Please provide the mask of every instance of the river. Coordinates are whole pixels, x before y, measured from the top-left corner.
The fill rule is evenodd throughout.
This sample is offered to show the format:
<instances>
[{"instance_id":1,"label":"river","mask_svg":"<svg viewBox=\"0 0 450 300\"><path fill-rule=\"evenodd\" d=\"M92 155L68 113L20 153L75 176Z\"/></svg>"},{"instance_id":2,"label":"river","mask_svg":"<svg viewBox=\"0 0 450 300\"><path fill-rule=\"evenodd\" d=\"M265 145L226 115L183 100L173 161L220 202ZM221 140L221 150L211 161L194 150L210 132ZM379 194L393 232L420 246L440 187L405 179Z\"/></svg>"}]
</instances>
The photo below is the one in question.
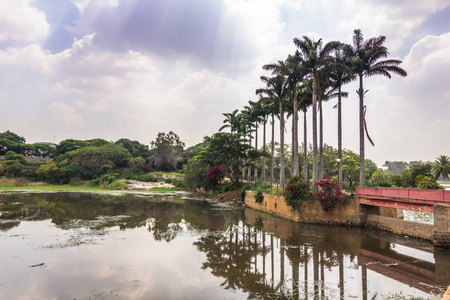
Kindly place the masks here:
<instances>
[{"instance_id":1,"label":"river","mask_svg":"<svg viewBox=\"0 0 450 300\"><path fill-rule=\"evenodd\" d=\"M439 299L450 281L450 253L433 248L430 242L359 228L333 227L295 223L247 209L239 208L192 197L188 194L138 194L116 195L88 193L20 193L2 193L0 197L0 299Z\"/></svg>"}]
</instances>

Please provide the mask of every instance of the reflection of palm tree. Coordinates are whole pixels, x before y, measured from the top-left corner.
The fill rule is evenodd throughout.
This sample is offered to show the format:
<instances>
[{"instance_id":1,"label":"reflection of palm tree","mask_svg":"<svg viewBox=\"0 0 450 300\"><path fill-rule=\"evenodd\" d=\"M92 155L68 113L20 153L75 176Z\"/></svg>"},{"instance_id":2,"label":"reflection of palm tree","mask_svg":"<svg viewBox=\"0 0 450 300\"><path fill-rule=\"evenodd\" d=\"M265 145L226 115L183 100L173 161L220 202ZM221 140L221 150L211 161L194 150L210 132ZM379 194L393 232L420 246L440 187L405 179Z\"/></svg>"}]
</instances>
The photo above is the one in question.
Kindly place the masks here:
<instances>
[{"instance_id":1,"label":"reflection of palm tree","mask_svg":"<svg viewBox=\"0 0 450 300\"><path fill-rule=\"evenodd\" d=\"M432 166L432 171L434 175L436 180L440 177L444 179L449 179L450 171L450 159L449 157L445 155L440 155L435 161Z\"/></svg>"},{"instance_id":2,"label":"reflection of palm tree","mask_svg":"<svg viewBox=\"0 0 450 300\"><path fill-rule=\"evenodd\" d=\"M365 113L364 96L366 92L363 87L363 77L368 77L376 75L381 75L391 79L390 71L403 77L407 76L407 72L398 66L403 62L399 60L390 59L386 60L381 60L389 55L387 48L383 45L386 39L385 36L374 37L364 41L362 33L360 29L355 29L353 37L353 46L345 45L343 49L346 56L351 57L351 61L353 66L353 72L359 77L359 88L357 92L359 97L359 112L360 146L360 167L359 186L365 186L365 158L364 133L366 133L371 143L373 143L367 133L365 118Z\"/></svg>"}]
</instances>

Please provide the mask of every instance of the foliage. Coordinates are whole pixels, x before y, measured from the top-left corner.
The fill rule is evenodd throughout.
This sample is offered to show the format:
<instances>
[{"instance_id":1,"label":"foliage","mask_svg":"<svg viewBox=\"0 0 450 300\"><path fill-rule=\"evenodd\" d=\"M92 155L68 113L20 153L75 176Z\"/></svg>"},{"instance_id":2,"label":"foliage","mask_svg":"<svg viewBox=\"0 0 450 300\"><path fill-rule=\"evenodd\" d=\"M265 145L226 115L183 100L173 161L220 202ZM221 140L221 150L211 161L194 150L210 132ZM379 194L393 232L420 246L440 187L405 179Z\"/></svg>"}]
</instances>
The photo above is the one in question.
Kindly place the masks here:
<instances>
[{"instance_id":1,"label":"foliage","mask_svg":"<svg viewBox=\"0 0 450 300\"><path fill-rule=\"evenodd\" d=\"M285 187L284 193L284 197L287 205L291 207L293 211L294 210L300 207L303 201L307 201L313 199L313 194L311 190L308 182L304 182L299 176L295 176L290 179Z\"/></svg>"},{"instance_id":2,"label":"foliage","mask_svg":"<svg viewBox=\"0 0 450 300\"><path fill-rule=\"evenodd\" d=\"M7 177L19 177L24 169L24 165L18 160L8 160L3 162L4 166L4 173L5 173Z\"/></svg>"},{"instance_id":3,"label":"foliage","mask_svg":"<svg viewBox=\"0 0 450 300\"><path fill-rule=\"evenodd\" d=\"M240 191L240 197L242 202L245 202L246 193L246 189L244 188L243 187Z\"/></svg>"},{"instance_id":4,"label":"foliage","mask_svg":"<svg viewBox=\"0 0 450 300\"><path fill-rule=\"evenodd\" d=\"M114 167L123 167L127 166L128 162L131 158L131 154L124 148L118 145L110 144L106 144L100 147L90 146L86 147L76 150L71 153L71 161L79 164L81 172L91 172L95 174L101 174L101 166L108 164Z\"/></svg>"},{"instance_id":5,"label":"foliage","mask_svg":"<svg viewBox=\"0 0 450 300\"><path fill-rule=\"evenodd\" d=\"M183 180L188 188L200 189L204 188L205 190L207 185L205 176L207 169L207 165L203 162L198 159L194 158L190 158L187 163L183 170L185 175Z\"/></svg>"},{"instance_id":6,"label":"foliage","mask_svg":"<svg viewBox=\"0 0 450 300\"><path fill-rule=\"evenodd\" d=\"M332 210L339 204L343 202L341 198L342 194L341 188L338 187L336 183L329 181L330 177L329 176L326 180L322 180L315 183L319 188L319 190L316 196L316 199L319 200L323 208L327 212Z\"/></svg>"},{"instance_id":7,"label":"foliage","mask_svg":"<svg viewBox=\"0 0 450 300\"><path fill-rule=\"evenodd\" d=\"M0 133L0 155L5 155L8 151L12 151L19 154L24 154L27 149L27 145L25 143L25 138L21 137L14 133L8 130L9 131L3 132L5 133Z\"/></svg>"},{"instance_id":8,"label":"foliage","mask_svg":"<svg viewBox=\"0 0 450 300\"><path fill-rule=\"evenodd\" d=\"M449 157L445 155L440 155L435 161L432 165L432 171L436 180L441 177L444 179L449 179L450 171L450 159Z\"/></svg>"},{"instance_id":9,"label":"foliage","mask_svg":"<svg viewBox=\"0 0 450 300\"><path fill-rule=\"evenodd\" d=\"M10 161L15 160L19 161L23 165L27 163L27 160L25 156L21 154L16 154L16 153L12 151L8 151L5 155L4 160L7 161L12 160Z\"/></svg>"},{"instance_id":10,"label":"foliage","mask_svg":"<svg viewBox=\"0 0 450 300\"><path fill-rule=\"evenodd\" d=\"M150 158L153 162L156 169L161 170L176 170L178 164L182 159L181 154L184 148L185 144L181 140L179 136L172 131L168 133L160 132L157 136L155 141L151 141L152 153Z\"/></svg>"},{"instance_id":11,"label":"foliage","mask_svg":"<svg viewBox=\"0 0 450 300\"><path fill-rule=\"evenodd\" d=\"M173 185L177 188L183 188L185 186L184 181L183 179L173 178L167 178L166 180L165 178L165 183L168 183Z\"/></svg>"},{"instance_id":12,"label":"foliage","mask_svg":"<svg viewBox=\"0 0 450 300\"><path fill-rule=\"evenodd\" d=\"M227 174L225 169L221 166L214 166L206 171L206 181L208 189L212 190L213 189L220 184L221 180L222 182L226 175Z\"/></svg>"},{"instance_id":13,"label":"foliage","mask_svg":"<svg viewBox=\"0 0 450 300\"><path fill-rule=\"evenodd\" d=\"M257 191L256 195L255 196L255 201L256 203L260 203L264 200L264 196L262 191Z\"/></svg>"},{"instance_id":14,"label":"foliage","mask_svg":"<svg viewBox=\"0 0 450 300\"><path fill-rule=\"evenodd\" d=\"M67 139L62 141L55 147L55 149L53 152L49 157L57 159L56 158L61 155L70 153L70 152L86 147L99 147L110 144L109 142L103 139L101 139L83 140Z\"/></svg>"},{"instance_id":15,"label":"foliage","mask_svg":"<svg viewBox=\"0 0 450 300\"><path fill-rule=\"evenodd\" d=\"M406 168L408 168L408 163L403 161L385 161L384 165L382 166L387 168L387 172L396 174L401 175L402 171Z\"/></svg>"},{"instance_id":16,"label":"foliage","mask_svg":"<svg viewBox=\"0 0 450 300\"><path fill-rule=\"evenodd\" d=\"M132 167L133 172L137 173L145 164L145 159L141 157L133 157L129 159L128 165L131 169Z\"/></svg>"},{"instance_id":17,"label":"foliage","mask_svg":"<svg viewBox=\"0 0 450 300\"><path fill-rule=\"evenodd\" d=\"M262 151L255 150L252 146L247 144L245 139L244 139L238 134L219 132L210 137L204 138L208 141L208 146L201 156L200 159L207 164L211 166L220 165L225 169L233 184L237 187L239 182L239 176L240 172L244 166L249 166L254 164L256 160L264 154Z\"/></svg>"},{"instance_id":18,"label":"foliage","mask_svg":"<svg viewBox=\"0 0 450 300\"><path fill-rule=\"evenodd\" d=\"M416 178L416 183L417 181L416 187L420 189L443 189L443 187L438 183L436 181L433 177L422 175L418 175Z\"/></svg>"},{"instance_id":19,"label":"foliage","mask_svg":"<svg viewBox=\"0 0 450 300\"><path fill-rule=\"evenodd\" d=\"M146 182L156 182L161 181L160 179L150 174L142 174L144 175L136 174L129 174L125 176L125 179L130 180L136 180Z\"/></svg>"}]
</instances>

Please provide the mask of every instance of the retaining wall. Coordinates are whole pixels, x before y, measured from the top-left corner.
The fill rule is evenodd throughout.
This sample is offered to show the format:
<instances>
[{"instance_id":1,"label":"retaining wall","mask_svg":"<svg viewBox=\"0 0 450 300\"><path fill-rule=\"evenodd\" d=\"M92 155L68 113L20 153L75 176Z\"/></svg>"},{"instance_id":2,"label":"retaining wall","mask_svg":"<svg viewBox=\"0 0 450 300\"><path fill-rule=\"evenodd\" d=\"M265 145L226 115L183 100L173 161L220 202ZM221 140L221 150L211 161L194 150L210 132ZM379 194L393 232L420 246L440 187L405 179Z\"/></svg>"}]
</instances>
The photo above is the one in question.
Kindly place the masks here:
<instances>
[{"instance_id":1,"label":"retaining wall","mask_svg":"<svg viewBox=\"0 0 450 300\"><path fill-rule=\"evenodd\" d=\"M397 209L364 205L359 204L359 200L355 197L345 204L340 205L330 212L325 212L318 201L304 201L299 209L294 211L285 203L283 196L279 196L264 194L264 200L260 203L255 203L255 192L251 191L247 191L245 203L248 207L274 215L297 222L321 224L349 225L354 226L364 226L388 231L393 233L410 236L432 241L437 237L441 238L439 246L450 247L450 235L448 230L436 231L435 226L418 222L408 221L397 218ZM435 218L441 219L441 223L450 228L450 210L441 209L443 210L435 212ZM448 242L448 246L444 245Z\"/></svg>"}]
</instances>

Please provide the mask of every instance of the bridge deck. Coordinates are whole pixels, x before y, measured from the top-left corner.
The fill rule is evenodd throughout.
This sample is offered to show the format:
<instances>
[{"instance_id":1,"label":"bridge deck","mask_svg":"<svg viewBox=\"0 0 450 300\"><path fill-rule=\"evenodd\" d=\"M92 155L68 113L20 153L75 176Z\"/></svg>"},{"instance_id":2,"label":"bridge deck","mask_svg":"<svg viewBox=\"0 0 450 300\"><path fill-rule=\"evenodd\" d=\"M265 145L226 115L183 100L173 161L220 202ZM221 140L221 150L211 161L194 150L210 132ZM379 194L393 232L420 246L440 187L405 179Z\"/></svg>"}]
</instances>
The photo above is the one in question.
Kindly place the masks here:
<instances>
[{"instance_id":1,"label":"bridge deck","mask_svg":"<svg viewBox=\"0 0 450 300\"><path fill-rule=\"evenodd\" d=\"M450 206L450 191L442 190L428 190L414 189L394 188L376 187L378 188L366 187L357 187L357 194L361 204L376 206L389 207L403 209L429 212L433 212L433 206L438 204Z\"/></svg>"}]
</instances>

